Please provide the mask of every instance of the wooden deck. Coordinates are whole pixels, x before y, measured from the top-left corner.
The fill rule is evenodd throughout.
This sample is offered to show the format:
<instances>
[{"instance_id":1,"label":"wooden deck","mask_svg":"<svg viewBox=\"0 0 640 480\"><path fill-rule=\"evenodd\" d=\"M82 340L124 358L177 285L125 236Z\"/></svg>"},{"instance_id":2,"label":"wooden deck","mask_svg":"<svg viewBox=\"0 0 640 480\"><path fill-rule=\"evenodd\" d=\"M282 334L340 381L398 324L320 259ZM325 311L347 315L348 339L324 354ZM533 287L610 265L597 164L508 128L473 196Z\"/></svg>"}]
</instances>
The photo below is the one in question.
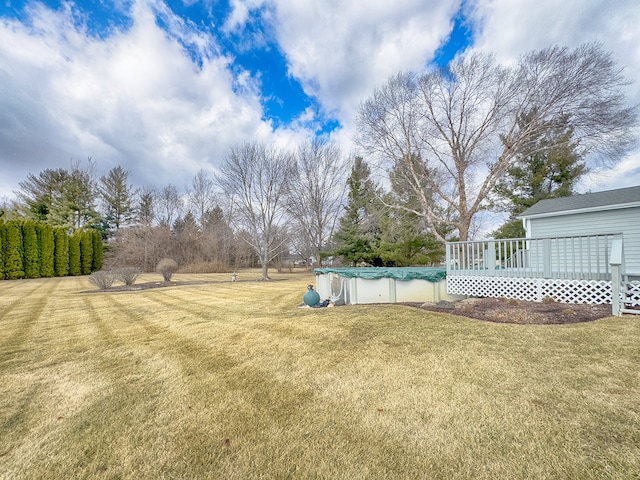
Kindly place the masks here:
<instances>
[{"instance_id":1,"label":"wooden deck","mask_svg":"<svg viewBox=\"0 0 640 480\"><path fill-rule=\"evenodd\" d=\"M625 313L636 313L639 300L640 279L626 272L624 260L624 243L622 234L595 235L454 242L448 243L446 247L447 292L451 294L485 297L498 297L513 298L530 301L541 301L546 298L565 303L591 303L595 304L610 303L614 314Z\"/></svg>"}]
</instances>

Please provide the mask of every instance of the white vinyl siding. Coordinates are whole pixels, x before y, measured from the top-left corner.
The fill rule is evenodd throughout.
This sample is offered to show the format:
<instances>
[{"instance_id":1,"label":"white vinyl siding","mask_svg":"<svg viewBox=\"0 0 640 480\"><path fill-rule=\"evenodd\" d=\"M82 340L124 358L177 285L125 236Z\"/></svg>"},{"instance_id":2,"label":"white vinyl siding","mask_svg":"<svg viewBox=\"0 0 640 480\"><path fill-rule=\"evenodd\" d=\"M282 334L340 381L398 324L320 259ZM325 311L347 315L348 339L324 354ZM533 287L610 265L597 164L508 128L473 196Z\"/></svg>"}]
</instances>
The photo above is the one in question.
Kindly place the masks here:
<instances>
[{"instance_id":1,"label":"white vinyl siding","mask_svg":"<svg viewBox=\"0 0 640 480\"><path fill-rule=\"evenodd\" d=\"M626 269L628 273L640 274L640 207L614 209L603 211L580 213L574 213L567 215L557 215L546 217L530 219L530 234L532 238L603 234L611 234L622 233L624 240L624 250Z\"/></svg>"}]
</instances>

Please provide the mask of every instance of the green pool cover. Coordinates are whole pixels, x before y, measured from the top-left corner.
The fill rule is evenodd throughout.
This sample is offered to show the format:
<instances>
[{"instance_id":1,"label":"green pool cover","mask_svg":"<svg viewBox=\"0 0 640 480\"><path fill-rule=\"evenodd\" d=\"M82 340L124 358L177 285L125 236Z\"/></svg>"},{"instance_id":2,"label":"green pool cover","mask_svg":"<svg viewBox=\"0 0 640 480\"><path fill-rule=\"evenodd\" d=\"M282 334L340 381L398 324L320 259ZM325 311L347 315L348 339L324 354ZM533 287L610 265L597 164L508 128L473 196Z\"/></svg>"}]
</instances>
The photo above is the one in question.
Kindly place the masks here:
<instances>
[{"instance_id":1,"label":"green pool cover","mask_svg":"<svg viewBox=\"0 0 640 480\"><path fill-rule=\"evenodd\" d=\"M446 278L446 269L434 267L345 267L343 268L318 268L314 269L314 274L319 275L333 273L346 278L360 278L369 279L392 278L399 280L405 280L420 279L432 282L438 282Z\"/></svg>"}]
</instances>

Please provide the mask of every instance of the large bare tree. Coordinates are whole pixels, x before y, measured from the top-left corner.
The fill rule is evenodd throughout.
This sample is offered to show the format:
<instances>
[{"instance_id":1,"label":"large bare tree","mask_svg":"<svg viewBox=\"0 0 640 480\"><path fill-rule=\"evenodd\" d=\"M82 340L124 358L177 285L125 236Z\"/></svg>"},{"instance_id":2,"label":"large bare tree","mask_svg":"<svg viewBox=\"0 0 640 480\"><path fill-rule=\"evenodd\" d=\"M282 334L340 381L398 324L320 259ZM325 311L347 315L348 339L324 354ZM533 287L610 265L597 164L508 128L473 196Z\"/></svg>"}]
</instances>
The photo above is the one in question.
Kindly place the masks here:
<instances>
[{"instance_id":1,"label":"large bare tree","mask_svg":"<svg viewBox=\"0 0 640 480\"><path fill-rule=\"evenodd\" d=\"M236 220L249 234L243 237L255 251L262 267L262 280L268 280L268 263L282 252L287 237L282 232L287 229L283 222L286 211L285 197L295 168L293 156L287 152L259 143L243 143L232 148L220 167L220 172L215 178L221 189L233 200Z\"/></svg>"},{"instance_id":2,"label":"large bare tree","mask_svg":"<svg viewBox=\"0 0 640 480\"><path fill-rule=\"evenodd\" d=\"M382 162L387 169L395 168L404 175L404 182L419 198L420 209L413 212L425 217L437 237L444 242L440 226L445 225L462 240L468 240L475 215L487 206L489 196L498 181L523 153L532 154L532 140L538 138L551 121L565 117L574 134L571 141L577 142L588 158L616 162L634 143L633 131L637 121L637 109L626 105L623 90L627 83L609 54L597 44L586 44L574 50L554 47L526 54L513 66L500 66L491 55L478 53L454 60L447 69L434 70L421 75L400 72L360 105L357 120L360 145ZM540 148L556 148L552 141Z\"/></svg>"},{"instance_id":3,"label":"large bare tree","mask_svg":"<svg viewBox=\"0 0 640 480\"><path fill-rule=\"evenodd\" d=\"M295 230L293 238L298 251L309 262L312 256L318 266L322 264L321 255L323 248L332 236L340 216L346 190L346 180L349 174L349 163L342 158L342 152L337 145L322 137L317 137L301 144L296 153L296 171L292 178L287 197L288 210L293 220Z\"/></svg>"}]
</instances>

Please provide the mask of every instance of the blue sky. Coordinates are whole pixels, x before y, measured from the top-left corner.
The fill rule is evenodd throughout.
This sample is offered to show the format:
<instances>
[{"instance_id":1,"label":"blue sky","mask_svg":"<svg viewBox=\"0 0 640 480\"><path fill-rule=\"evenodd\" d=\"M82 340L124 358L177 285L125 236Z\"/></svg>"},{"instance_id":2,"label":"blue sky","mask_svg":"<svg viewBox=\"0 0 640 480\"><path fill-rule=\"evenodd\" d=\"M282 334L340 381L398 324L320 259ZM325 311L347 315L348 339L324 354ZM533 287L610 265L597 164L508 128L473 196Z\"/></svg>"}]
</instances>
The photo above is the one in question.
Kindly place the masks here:
<instances>
[{"instance_id":1,"label":"blue sky","mask_svg":"<svg viewBox=\"0 0 640 480\"><path fill-rule=\"evenodd\" d=\"M556 44L572 47L587 41L600 41L626 69L627 78L640 79L640 10L636 0L620 0L611 6L609 0L568 0L560 5L554 0L476 0L463 3L459 0L346 0L340 3L321 0L126 0L30 1L0 0L0 137L0 198L10 198L26 175L92 157L102 173L119 164L129 170L136 186L163 186L170 183L184 190L200 168L212 173L233 144L256 140L292 148L312 135L327 134L342 147L345 156L354 153L354 118L357 105L388 78L400 70L421 71L433 65L444 65L463 50L478 49L494 53L500 61L511 62L524 52ZM640 155L636 151L613 168L604 168L584 182L583 189L595 190L640 184ZM629 98L639 104L640 92L637 83L629 87Z\"/></svg>"}]
</instances>

